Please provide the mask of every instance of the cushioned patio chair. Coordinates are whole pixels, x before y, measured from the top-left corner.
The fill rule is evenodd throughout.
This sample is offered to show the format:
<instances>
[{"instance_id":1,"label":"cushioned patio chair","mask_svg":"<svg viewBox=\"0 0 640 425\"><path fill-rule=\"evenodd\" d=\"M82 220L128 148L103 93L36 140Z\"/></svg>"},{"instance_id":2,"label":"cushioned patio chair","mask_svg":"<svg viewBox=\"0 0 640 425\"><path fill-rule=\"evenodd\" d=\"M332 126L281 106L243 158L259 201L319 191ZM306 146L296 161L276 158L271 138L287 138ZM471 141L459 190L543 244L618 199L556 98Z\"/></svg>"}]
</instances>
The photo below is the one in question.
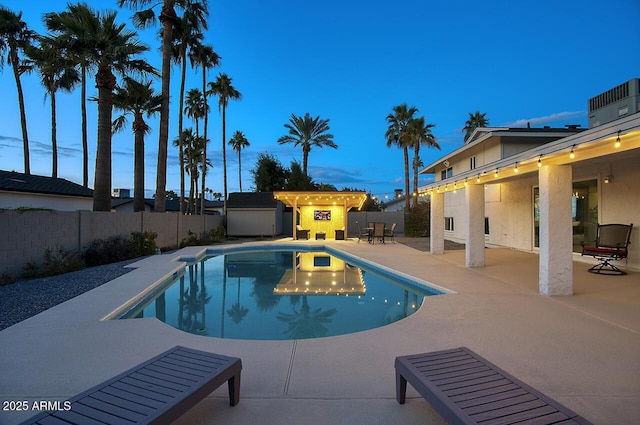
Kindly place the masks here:
<instances>
[{"instance_id":1,"label":"cushioned patio chair","mask_svg":"<svg viewBox=\"0 0 640 425\"><path fill-rule=\"evenodd\" d=\"M310 230L308 229L303 229L301 225L297 225L296 228L296 239L300 239L303 238L308 240L310 237Z\"/></svg>"},{"instance_id":2,"label":"cushioned patio chair","mask_svg":"<svg viewBox=\"0 0 640 425\"><path fill-rule=\"evenodd\" d=\"M596 236L596 240L592 242L582 242L582 255L591 256L601 262L588 270L588 272L611 275L623 275L627 274L614 265L610 261L626 259L628 255L628 247L630 240L633 224L628 225L624 224L606 224L602 225L598 224Z\"/></svg>"},{"instance_id":3,"label":"cushioned patio chair","mask_svg":"<svg viewBox=\"0 0 640 425\"><path fill-rule=\"evenodd\" d=\"M384 231L384 235L385 239L390 238L395 244L394 233L397 223L393 223L390 229L385 229Z\"/></svg>"}]
</instances>

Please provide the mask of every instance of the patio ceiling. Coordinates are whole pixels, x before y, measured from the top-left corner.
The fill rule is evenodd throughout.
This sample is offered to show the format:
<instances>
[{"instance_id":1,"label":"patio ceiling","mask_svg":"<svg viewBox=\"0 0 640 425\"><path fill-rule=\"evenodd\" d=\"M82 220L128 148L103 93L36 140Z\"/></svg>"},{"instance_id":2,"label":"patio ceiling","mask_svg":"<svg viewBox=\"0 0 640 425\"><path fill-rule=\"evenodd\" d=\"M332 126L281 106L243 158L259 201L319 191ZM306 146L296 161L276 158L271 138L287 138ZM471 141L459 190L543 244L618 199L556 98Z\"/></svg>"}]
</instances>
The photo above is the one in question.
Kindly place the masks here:
<instances>
[{"instance_id":1,"label":"patio ceiling","mask_svg":"<svg viewBox=\"0 0 640 425\"><path fill-rule=\"evenodd\" d=\"M274 198L282 202L289 207L297 207L306 205L323 206L327 206L334 205L343 206L348 210L352 208L360 209L367 198L367 193L360 191L346 191L316 192L294 191L278 191L274 193Z\"/></svg>"},{"instance_id":2,"label":"patio ceiling","mask_svg":"<svg viewBox=\"0 0 640 425\"><path fill-rule=\"evenodd\" d=\"M432 183L420 188L420 196L427 195L430 191L445 192L458 190L469 184L487 184L496 183L520 175L536 172L541 165L565 165L622 152L640 149L640 114L635 114L626 119L622 119L555 141L471 170L457 174L450 178Z\"/></svg>"}]
</instances>

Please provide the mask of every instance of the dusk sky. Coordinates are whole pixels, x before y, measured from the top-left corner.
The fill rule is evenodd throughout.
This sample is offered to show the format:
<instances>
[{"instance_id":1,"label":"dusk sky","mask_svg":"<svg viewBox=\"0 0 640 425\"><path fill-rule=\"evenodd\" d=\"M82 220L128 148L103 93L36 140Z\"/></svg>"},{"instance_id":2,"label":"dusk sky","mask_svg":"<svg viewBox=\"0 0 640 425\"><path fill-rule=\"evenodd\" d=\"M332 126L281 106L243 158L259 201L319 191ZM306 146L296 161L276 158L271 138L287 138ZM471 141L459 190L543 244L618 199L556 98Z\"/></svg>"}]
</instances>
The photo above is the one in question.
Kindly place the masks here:
<instances>
[{"instance_id":1,"label":"dusk sky","mask_svg":"<svg viewBox=\"0 0 640 425\"><path fill-rule=\"evenodd\" d=\"M443 150L423 149L421 156L425 165L463 145L463 127L469 112L485 112L491 126L534 127L580 124L587 128L587 99L630 79L640 77L640 55L636 52L640 34L640 1L636 0L440 1L408 0L403 2L334 0L315 2L283 0L209 1L209 29L204 38L222 58L221 66L208 72L211 82L221 72L227 73L243 96L241 101L231 101L227 109L227 138L240 129L252 145L242 152L243 190L250 190L257 154L271 152L288 168L294 159L302 163L302 149L291 145L277 145L277 139L284 134L291 114L319 116L328 120L337 148L313 149L309 156L309 173L315 182L365 190L383 198L403 186L403 150L385 145L386 116L401 102L417 107L428 123L436 124L433 133ZM36 74L23 76L30 146L32 174L51 175L50 104ZM80 88L70 94L58 94L59 176L82 184ZM23 172L22 140L16 88L10 66L5 64L0 76L0 169ZM133 134L126 130L113 137L113 188L133 188ZM66 9L67 0L0 0L0 4L22 14L29 27L43 34L42 14ZM215 166L207 179L207 187L222 193L221 118L214 98L209 123L209 157ZM179 67L173 67L167 190L179 191L177 148L170 145L177 134ZM152 132L146 137L146 196L154 194L158 137L158 119L151 119ZM158 26L137 33L150 48L146 59L160 69ZM93 188L97 112L95 103L89 102L90 184ZM228 147L227 158L229 193L239 190L237 155ZM118 10L118 22L131 24L131 9L118 9L115 1L88 1L93 8ZM201 73L189 70L185 88L201 88ZM93 75L88 86L89 96L96 95ZM421 176L421 185L430 182L433 176ZM184 127L194 126L187 118Z\"/></svg>"}]
</instances>

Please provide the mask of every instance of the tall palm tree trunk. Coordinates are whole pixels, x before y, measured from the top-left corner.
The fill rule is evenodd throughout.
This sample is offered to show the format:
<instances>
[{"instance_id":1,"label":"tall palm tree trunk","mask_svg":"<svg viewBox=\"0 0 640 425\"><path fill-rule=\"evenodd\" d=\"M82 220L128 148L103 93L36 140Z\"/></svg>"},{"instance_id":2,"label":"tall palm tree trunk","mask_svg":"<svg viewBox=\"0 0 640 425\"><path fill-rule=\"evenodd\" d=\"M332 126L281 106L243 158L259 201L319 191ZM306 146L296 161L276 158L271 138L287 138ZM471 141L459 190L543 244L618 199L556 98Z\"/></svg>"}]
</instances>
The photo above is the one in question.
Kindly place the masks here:
<instances>
[{"instance_id":1,"label":"tall palm tree trunk","mask_svg":"<svg viewBox=\"0 0 640 425\"><path fill-rule=\"evenodd\" d=\"M223 183L224 189L223 210L226 217L227 212L226 208L227 202L227 177L226 154L226 107L224 104L222 107L222 142L223 164Z\"/></svg>"},{"instance_id":2,"label":"tall palm tree trunk","mask_svg":"<svg viewBox=\"0 0 640 425\"><path fill-rule=\"evenodd\" d=\"M413 171L413 191L416 195L414 198L412 195L413 201L413 206L416 207L418 200L418 176L419 158L419 154L420 146L417 142L414 147Z\"/></svg>"},{"instance_id":3,"label":"tall palm tree trunk","mask_svg":"<svg viewBox=\"0 0 640 425\"><path fill-rule=\"evenodd\" d=\"M30 167L29 144L25 108L23 91L20 79L19 64L19 59L15 47L11 46L10 51L13 72L16 84L19 105L23 143L24 173L26 174L30 174Z\"/></svg>"},{"instance_id":4,"label":"tall palm tree trunk","mask_svg":"<svg viewBox=\"0 0 640 425\"><path fill-rule=\"evenodd\" d=\"M146 125L143 120L142 113L140 112L135 114L134 127L135 136L134 149L134 212L145 211L144 196L144 141Z\"/></svg>"},{"instance_id":5,"label":"tall palm tree trunk","mask_svg":"<svg viewBox=\"0 0 640 425\"><path fill-rule=\"evenodd\" d=\"M86 98L87 100L86 91L86 66L83 62L81 73L82 74L81 79L81 104L82 126L82 136L83 158L83 186L88 188L88 178L89 180L88 167L89 160L88 153L88 140L87 121Z\"/></svg>"},{"instance_id":6,"label":"tall palm tree trunk","mask_svg":"<svg viewBox=\"0 0 640 425\"><path fill-rule=\"evenodd\" d=\"M98 129L96 163L94 185L93 211L111 211L111 203L111 154L112 92L116 82L116 78L108 67L101 67L98 71L96 77L96 86L98 89Z\"/></svg>"},{"instance_id":7,"label":"tall palm tree trunk","mask_svg":"<svg viewBox=\"0 0 640 425\"><path fill-rule=\"evenodd\" d=\"M51 97L51 121L52 129L51 133L52 141L52 177L57 178L58 165L57 150L57 139L56 134L57 130L56 119L56 101L55 92L53 91L50 93Z\"/></svg>"},{"instance_id":8,"label":"tall palm tree trunk","mask_svg":"<svg viewBox=\"0 0 640 425\"><path fill-rule=\"evenodd\" d=\"M208 138L207 140L208 132L208 111L206 83L206 68L207 67L203 66L202 81L202 89L204 105L203 134L204 139L203 156L201 187L201 192L202 196L201 201L201 213L204 217L205 211L205 180L207 169L207 150ZM204 218L203 216L203 231L206 233Z\"/></svg>"},{"instance_id":9,"label":"tall palm tree trunk","mask_svg":"<svg viewBox=\"0 0 640 425\"><path fill-rule=\"evenodd\" d=\"M410 191L409 193L410 188L409 167L409 162L408 147L404 145L403 149L404 155L405 178L405 211L409 212L408 211L410 206Z\"/></svg>"},{"instance_id":10,"label":"tall palm tree trunk","mask_svg":"<svg viewBox=\"0 0 640 425\"><path fill-rule=\"evenodd\" d=\"M184 92L185 88L186 68L186 56L183 52L181 67L181 78L179 98L178 132L179 136L178 140L179 146L180 168L180 214L184 213L184 207L183 207L185 188L185 170L184 163L182 160L184 153L184 148L182 139L183 121ZM189 199L189 209L191 212L191 193Z\"/></svg>"},{"instance_id":11,"label":"tall palm tree trunk","mask_svg":"<svg viewBox=\"0 0 640 425\"><path fill-rule=\"evenodd\" d=\"M171 58L173 23L176 18L174 7L174 0L164 0L160 18L163 27L162 32L162 63L161 70L162 82L161 86L162 100L160 115L160 120L156 185L155 211L160 212L165 212L166 188L167 157L169 125L170 76L171 66Z\"/></svg>"},{"instance_id":12,"label":"tall palm tree trunk","mask_svg":"<svg viewBox=\"0 0 640 425\"><path fill-rule=\"evenodd\" d=\"M308 165L308 158L310 150L310 146L306 145L303 145L303 172L307 177L308 175L307 169Z\"/></svg>"},{"instance_id":13,"label":"tall palm tree trunk","mask_svg":"<svg viewBox=\"0 0 640 425\"><path fill-rule=\"evenodd\" d=\"M239 149L238 152L238 168L239 180L239 184L240 192L242 192L242 188L241 169L241 149Z\"/></svg>"}]
</instances>

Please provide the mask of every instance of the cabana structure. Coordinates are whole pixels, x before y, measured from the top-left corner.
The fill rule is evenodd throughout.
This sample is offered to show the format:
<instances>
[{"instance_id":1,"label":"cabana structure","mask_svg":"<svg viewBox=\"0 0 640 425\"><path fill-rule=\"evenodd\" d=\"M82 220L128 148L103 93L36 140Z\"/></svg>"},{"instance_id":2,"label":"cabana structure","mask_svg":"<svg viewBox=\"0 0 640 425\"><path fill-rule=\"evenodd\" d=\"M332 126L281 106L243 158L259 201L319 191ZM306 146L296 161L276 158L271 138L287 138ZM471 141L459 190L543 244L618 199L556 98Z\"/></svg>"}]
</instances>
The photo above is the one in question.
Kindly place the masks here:
<instances>
[{"instance_id":1,"label":"cabana structure","mask_svg":"<svg viewBox=\"0 0 640 425\"><path fill-rule=\"evenodd\" d=\"M299 191L279 191L274 193L274 198L292 208L294 213L292 222L294 239L296 236L296 229L299 224L302 229L309 230L309 237L317 239L336 238L336 233L340 239L340 231L343 231L342 235L346 238L346 229L348 229L348 211L353 208L361 209L367 197L367 193L360 191L307 192Z\"/></svg>"}]
</instances>

